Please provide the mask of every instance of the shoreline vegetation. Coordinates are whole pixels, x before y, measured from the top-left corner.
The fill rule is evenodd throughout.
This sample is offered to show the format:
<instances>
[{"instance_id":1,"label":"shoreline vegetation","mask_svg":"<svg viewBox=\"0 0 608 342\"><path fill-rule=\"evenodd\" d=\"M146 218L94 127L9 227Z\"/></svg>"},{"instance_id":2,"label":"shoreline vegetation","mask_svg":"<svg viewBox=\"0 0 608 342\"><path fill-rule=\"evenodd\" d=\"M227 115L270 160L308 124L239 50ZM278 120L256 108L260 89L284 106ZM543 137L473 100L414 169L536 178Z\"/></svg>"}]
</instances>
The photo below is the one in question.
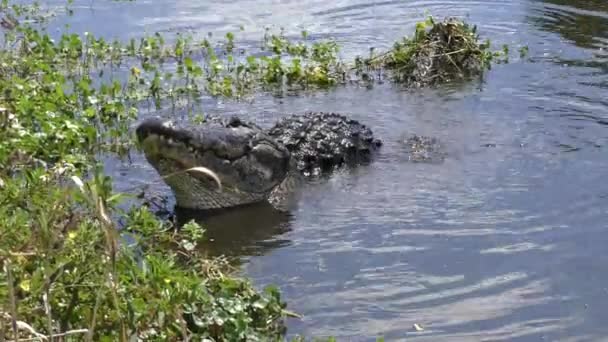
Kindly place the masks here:
<instances>
[{"instance_id":1,"label":"shoreline vegetation","mask_svg":"<svg viewBox=\"0 0 608 342\"><path fill-rule=\"evenodd\" d=\"M285 318L299 316L289 311L277 288L271 286L258 291L248 279L241 278L225 258L207 258L196 246L205 236L203 227L191 222L178 229L171 222L160 220L148 206L135 205L125 209L125 201L134 195L113 192L112 178L103 172L100 156L108 153L123 156L135 146L130 127L147 103L153 103L155 110L185 105L193 121L205 118L193 109L203 95L239 100L257 92L279 93L307 89L322 89L352 84L370 87L384 77L403 88L429 86L481 76L494 63L508 62L509 48L492 52L489 41L480 42L475 28L454 18L436 22L432 17L418 24L412 37L405 37L386 52L345 62L339 58L339 45L333 41L310 41L304 31L300 40L291 40L280 34L266 33L262 50L253 55L236 46L235 34L229 33L219 42L197 41L179 34L169 41L157 34L126 42L108 41L91 33L65 34L53 41L45 29L53 16L37 5L18 5L8 0L0 0L0 22L3 46L0 52L0 262L0 340L43 341L75 340L126 341L133 338L147 340L269 341L285 339ZM68 0L66 15L75 15Z\"/></svg>"}]
</instances>

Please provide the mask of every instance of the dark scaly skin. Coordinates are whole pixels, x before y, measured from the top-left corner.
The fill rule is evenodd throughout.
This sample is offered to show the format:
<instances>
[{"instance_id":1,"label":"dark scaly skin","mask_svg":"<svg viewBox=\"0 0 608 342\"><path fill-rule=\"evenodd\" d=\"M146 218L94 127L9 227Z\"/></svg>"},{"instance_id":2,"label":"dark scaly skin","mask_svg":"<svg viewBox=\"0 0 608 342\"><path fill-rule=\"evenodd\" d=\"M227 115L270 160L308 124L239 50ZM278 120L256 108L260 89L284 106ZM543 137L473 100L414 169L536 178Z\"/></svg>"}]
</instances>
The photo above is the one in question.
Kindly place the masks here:
<instances>
[{"instance_id":1,"label":"dark scaly skin","mask_svg":"<svg viewBox=\"0 0 608 342\"><path fill-rule=\"evenodd\" d=\"M316 175L325 174L343 165L356 165L362 163L368 163L371 159L373 152L381 146L382 142L374 137L371 129L356 121L336 113L310 112L303 115L293 115L279 120L273 127L268 130L268 134L278 142L286 146L296 163L297 170L305 175Z\"/></svg>"},{"instance_id":2,"label":"dark scaly skin","mask_svg":"<svg viewBox=\"0 0 608 342\"><path fill-rule=\"evenodd\" d=\"M264 201L268 201L278 209L286 209L292 196L307 176L325 174L341 166L354 166L370 161L375 151L381 146L381 142L374 138L371 130L358 122L335 113L309 113L302 115L295 115L279 120L275 126L266 131L256 125L233 117L229 119L209 118L201 125L182 125L158 119L147 119L136 130L138 139L150 164L154 167L173 191L178 207L194 209L214 209L227 208ZM205 167L216 173L222 182L222 190L208 177L194 172L173 173L197 166Z\"/></svg>"}]
</instances>

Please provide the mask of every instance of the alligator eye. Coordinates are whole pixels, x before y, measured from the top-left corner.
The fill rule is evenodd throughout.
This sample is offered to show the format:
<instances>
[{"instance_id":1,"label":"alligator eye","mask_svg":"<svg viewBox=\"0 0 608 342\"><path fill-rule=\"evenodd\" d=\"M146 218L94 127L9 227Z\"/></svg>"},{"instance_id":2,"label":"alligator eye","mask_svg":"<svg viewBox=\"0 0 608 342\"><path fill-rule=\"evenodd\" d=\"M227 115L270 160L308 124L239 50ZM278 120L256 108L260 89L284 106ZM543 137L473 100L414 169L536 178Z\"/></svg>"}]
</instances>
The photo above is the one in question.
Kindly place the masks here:
<instances>
[{"instance_id":1,"label":"alligator eye","mask_svg":"<svg viewBox=\"0 0 608 342\"><path fill-rule=\"evenodd\" d=\"M226 126L231 127L237 127L242 126L242 122L239 117L233 116L229 119L228 125Z\"/></svg>"}]
</instances>

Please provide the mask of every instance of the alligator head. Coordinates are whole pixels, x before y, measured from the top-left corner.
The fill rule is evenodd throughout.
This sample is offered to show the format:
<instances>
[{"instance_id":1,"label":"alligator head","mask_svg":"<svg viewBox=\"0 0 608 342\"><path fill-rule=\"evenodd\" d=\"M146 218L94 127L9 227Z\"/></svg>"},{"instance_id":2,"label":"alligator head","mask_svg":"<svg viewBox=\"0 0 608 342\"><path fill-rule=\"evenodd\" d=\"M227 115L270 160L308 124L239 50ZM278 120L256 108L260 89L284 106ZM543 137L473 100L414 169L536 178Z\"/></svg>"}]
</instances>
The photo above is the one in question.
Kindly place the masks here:
<instances>
[{"instance_id":1,"label":"alligator head","mask_svg":"<svg viewBox=\"0 0 608 342\"><path fill-rule=\"evenodd\" d=\"M177 207L196 209L211 209L232 207L261 201L268 198L269 194L287 177L290 167L290 154L284 145L276 142L260 128L252 124L243 122L237 118L226 120L211 118L199 125L180 126L176 123L155 118L145 120L136 129L137 138L149 163L154 167L174 193ZM221 182L221 187L209 176L193 171L184 171L193 167L205 167L216 173Z\"/></svg>"}]
</instances>

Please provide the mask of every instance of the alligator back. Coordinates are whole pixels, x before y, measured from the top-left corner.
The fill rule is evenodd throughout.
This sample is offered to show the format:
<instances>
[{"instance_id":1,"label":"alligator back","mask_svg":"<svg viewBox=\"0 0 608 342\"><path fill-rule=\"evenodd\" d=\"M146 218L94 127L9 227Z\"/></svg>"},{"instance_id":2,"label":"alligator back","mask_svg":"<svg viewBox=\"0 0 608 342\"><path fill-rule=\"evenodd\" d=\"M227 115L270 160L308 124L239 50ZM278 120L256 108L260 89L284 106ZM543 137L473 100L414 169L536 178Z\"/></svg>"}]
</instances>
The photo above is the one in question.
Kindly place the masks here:
<instances>
[{"instance_id":1,"label":"alligator back","mask_svg":"<svg viewBox=\"0 0 608 342\"><path fill-rule=\"evenodd\" d=\"M267 131L270 136L287 147L291 154L297 169L305 176L320 175L331 171L340 166L347 165L351 166L369 162L374 151L378 149L382 144L381 140L374 138L373 133L369 128L357 121L336 113L314 112L309 112L302 115L292 115L281 119Z\"/></svg>"}]
</instances>

